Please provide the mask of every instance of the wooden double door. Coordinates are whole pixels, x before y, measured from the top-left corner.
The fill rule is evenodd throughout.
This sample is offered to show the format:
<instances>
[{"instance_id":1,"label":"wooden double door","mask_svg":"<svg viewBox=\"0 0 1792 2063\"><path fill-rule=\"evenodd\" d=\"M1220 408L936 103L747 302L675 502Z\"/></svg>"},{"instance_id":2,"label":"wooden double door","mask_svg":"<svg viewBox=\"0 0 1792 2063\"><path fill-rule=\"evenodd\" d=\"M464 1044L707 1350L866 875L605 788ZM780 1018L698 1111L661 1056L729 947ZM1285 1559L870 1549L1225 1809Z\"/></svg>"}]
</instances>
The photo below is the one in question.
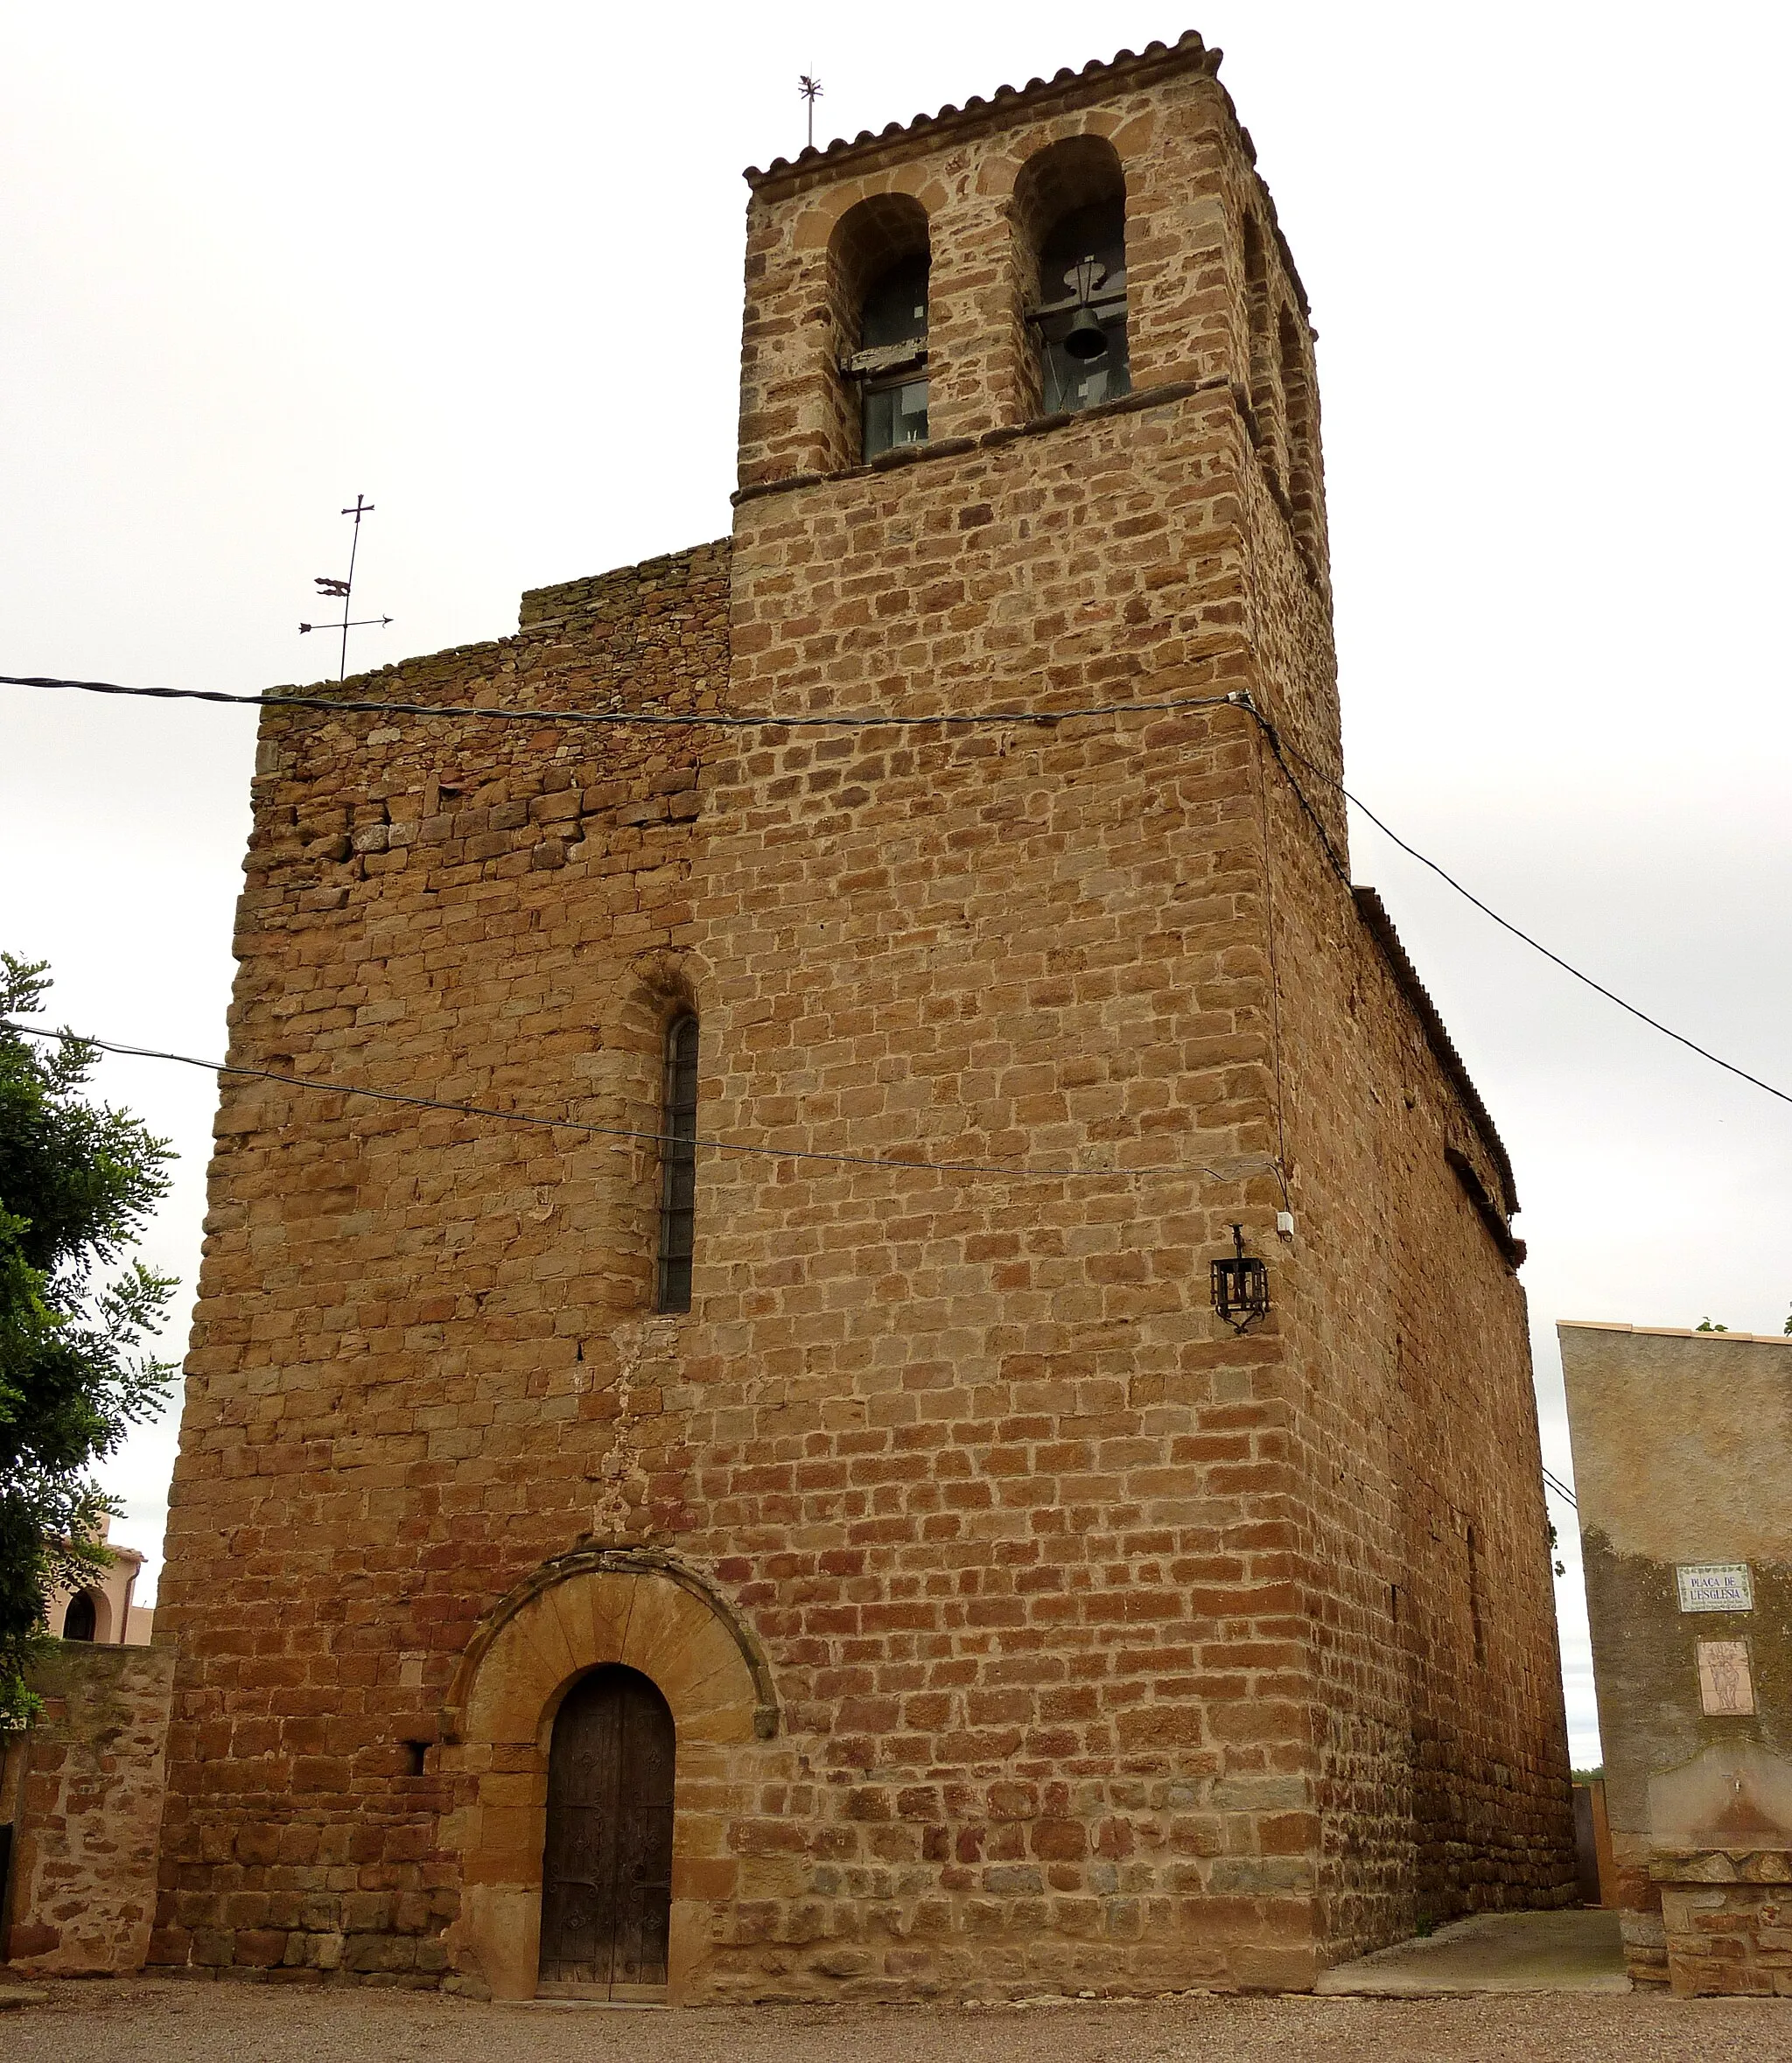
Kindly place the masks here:
<instances>
[{"instance_id":1,"label":"wooden double door","mask_svg":"<svg viewBox=\"0 0 1792 2063\"><path fill-rule=\"evenodd\" d=\"M542 1995L584 1995L647 2001L662 1997L667 1982L676 1739L672 1716L664 1698L648 1677L619 1664L592 1670L570 1690L556 1720L551 1740L543 1871L540 1987Z\"/></svg>"}]
</instances>

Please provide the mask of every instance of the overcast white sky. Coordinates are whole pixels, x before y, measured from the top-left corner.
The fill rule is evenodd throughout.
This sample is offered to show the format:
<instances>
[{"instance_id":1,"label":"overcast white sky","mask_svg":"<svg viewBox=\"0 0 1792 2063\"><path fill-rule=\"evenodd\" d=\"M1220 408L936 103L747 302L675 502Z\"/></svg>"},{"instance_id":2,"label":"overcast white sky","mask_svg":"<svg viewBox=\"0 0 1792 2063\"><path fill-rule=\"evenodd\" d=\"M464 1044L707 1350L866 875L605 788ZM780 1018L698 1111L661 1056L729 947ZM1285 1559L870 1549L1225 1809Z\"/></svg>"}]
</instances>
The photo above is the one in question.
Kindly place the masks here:
<instances>
[{"instance_id":1,"label":"overcast white sky","mask_svg":"<svg viewBox=\"0 0 1792 2063\"><path fill-rule=\"evenodd\" d=\"M1508 914L1640 1004L1767 1078L1791 1086L1785 584L1792 432L1783 407L1789 13L1767 5L1326 3L906 0L900 8L410 3L45 7L3 0L0 19L0 669L251 690L318 676L326 655L295 633L317 574L341 570L344 502L372 499L360 591L396 622L356 646L364 664L510 630L519 591L724 534L729 522L746 166L801 145L800 69L825 80L820 129L844 135L1194 26L1216 45L1312 299L1320 357L1350 778L1365 801ZM1667 1044L1526 953L1359 822L1354 871L1380 887L1513 1151L1522 1200L1546 1458L1569 1470L1553 1323L1564 1316L1779 1332L1792 1299L1792 1110ZM54 962L58 1018L125 1040L220 1053L254 727L249 713L0 689L0 943ZM179 1337L195 1273L213 1080L176 1068L111 1059L100 1085L175 1139L184 1157L150 1249L184 1278ZM109 1473L130 1503L117 1536L158 1552L172 1426L139 1437ZM1577 1562L1559 1589L1576 1759L1597 1753Z\"/></svg>"}]
</instances>

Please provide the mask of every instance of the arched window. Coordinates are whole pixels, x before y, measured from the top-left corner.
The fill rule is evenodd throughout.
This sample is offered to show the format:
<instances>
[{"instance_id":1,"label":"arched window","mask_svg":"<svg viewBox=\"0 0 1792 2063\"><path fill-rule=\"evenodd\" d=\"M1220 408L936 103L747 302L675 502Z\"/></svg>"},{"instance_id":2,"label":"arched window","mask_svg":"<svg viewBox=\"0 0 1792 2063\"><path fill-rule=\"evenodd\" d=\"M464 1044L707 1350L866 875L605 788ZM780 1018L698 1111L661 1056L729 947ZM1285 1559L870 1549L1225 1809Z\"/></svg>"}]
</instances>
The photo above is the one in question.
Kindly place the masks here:
<instances>
[{"instance_id":1,"label":"arched window","mask_svg":"<svg viewBox=\"0 0 1792 2063\"><path fill-rule=\"evenodd\" d=\"M91 1594L84 1591L76 1593L70 1600L65 1612L61 1637L66 1640L94 1641L96 1636L97 1615L95 1602Z\"/></svg>"},{"instance_id":2,"label":"arched window","mask_svg":"<svg viewBox=\"0 0 1792 2063\"><path fill-rule=\"evenodd\" d=\"M665 1079L661 1122L662 1192L656 1308L660 1312L684 1312L691 1307L697 1094L698 1024L694 1015L677 1018L666 1034Z\"/></svg>"},{"instance_id":3,"label":"arched window","mask_svg":"<svg viewBox=\"0 0 1792 2063\"><path fill-rule=\"evenodd\" d=\"M1029 162L1017 185L1017 207L1031 247L1031 320L1036 341L1041 408L1047 414L1088 409L1130 391L1127 310L1124 178L1117 155L1105 138L1087 136L1065 139Z\"/></svg>"},{"instance_id":4,"label":"arched window","mask_svg":"<svg viewBox=\"0 0 1792 2063\"><path fill-rule=\"evenodd\" d=\"M874 196L848 211L836 229L831 243L836 314L843 341L841 369L856 402L858 458L867 460L900 445L925 443L928 436L928 331L930 263L928 217L919 203L905 194Z\"/></svg>"}]
</instances>

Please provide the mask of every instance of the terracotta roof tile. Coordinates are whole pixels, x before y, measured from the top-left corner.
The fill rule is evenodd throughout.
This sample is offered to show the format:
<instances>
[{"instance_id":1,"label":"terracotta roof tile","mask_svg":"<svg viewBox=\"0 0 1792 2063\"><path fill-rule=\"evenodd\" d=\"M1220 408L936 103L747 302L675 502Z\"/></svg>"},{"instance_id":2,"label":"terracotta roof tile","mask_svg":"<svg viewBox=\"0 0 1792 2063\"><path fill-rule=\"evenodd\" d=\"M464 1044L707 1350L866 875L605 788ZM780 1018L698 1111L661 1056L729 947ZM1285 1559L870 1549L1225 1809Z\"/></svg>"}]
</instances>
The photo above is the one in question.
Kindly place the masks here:
<instances>
[{"instance_id":1,"label":"terracotta roof tile","mask_svg":"<svg viewBox=\"0 0 1792 2063\"><path fill-rule=\"evenodd\" d=\"M743 175L754 186L826 165L831 169L861 153L936 128L954 126L998 110L1004 112L1047 100L1084 82L1197 64L1210 73L1217 70L1222 52L1207 50L1199 33L1190 30L1172 45L1153 40L1140 53L1123 49L1110 60L1092 59L1079 70L1063 67L1048 80L1034 77L1022 89L1003 84L989 97L973 95L962 107L948 103L932 115L919 113L908 123L892 122L880 131L863 130L851 140L836 139L824 147L808 146L794 159L776 158L766 168L749 167Z\"/></svg>"}]
</instances>

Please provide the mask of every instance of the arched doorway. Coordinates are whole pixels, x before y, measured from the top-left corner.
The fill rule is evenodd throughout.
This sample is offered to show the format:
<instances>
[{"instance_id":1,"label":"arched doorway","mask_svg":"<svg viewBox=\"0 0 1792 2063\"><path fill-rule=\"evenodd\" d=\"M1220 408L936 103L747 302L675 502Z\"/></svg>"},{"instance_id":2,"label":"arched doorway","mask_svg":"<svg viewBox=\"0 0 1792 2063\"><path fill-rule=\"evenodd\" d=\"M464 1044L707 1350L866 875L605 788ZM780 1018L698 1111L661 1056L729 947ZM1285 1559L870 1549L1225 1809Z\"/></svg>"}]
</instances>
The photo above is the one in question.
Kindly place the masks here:
<instances>
[{"instance_id":1,"label":"arched doorway","mask_svg":"<svg viewBox=\"0 0 1792 2063\"><path fill-rule=\"evenodd\" d=\"M65 1615L61 1636L65 1640L94 1641L97 1631L97 1610L94 1599L90 1593L84 1591L75 1593L69 1602Z\"/></svg>"},{"instance_id":2,"label":"arched doorway","mask_svg":"<svg viewBox=\"0 0 1792 2063\"><path fill-rule=\"evenodd\" d=\"M676 1738L673 1717L666 1699L647 1675L620 1663L594 1668L571 1687L555 1719L550 1745L542 1879L539 1991L547 1997L569 1990L622 1999L658 1999L666 1994L670 1914Z\"/></svg>"},{"instance_id":3,"label":"arched doorway","mask_svg":"<svg viewBox=\"0 0 1792 2063\"><path fill-rule=\"evenodd\" d=\"M544 1564L492 1609L470 1642L447 1698L441 1769L461 1787L458 1805L440 1822L441 1841L460 1878L461 1908L446 1937L453 1969L486 1985L498 2000L528 2000L540 1990L550 1766L556 1723L569 1696L602 1666L624 1665L647 1676L674 1714L676 1749L667 2003L684 2004L713 1948L718 1922L738 1893L741 1861L727 1841L729 1801L752 1798L766 1778L766 1747L780 1730L775 1684L747 1625L702 1574L659 1549L590 1545Z\"/></svg>"}]
</instances>

